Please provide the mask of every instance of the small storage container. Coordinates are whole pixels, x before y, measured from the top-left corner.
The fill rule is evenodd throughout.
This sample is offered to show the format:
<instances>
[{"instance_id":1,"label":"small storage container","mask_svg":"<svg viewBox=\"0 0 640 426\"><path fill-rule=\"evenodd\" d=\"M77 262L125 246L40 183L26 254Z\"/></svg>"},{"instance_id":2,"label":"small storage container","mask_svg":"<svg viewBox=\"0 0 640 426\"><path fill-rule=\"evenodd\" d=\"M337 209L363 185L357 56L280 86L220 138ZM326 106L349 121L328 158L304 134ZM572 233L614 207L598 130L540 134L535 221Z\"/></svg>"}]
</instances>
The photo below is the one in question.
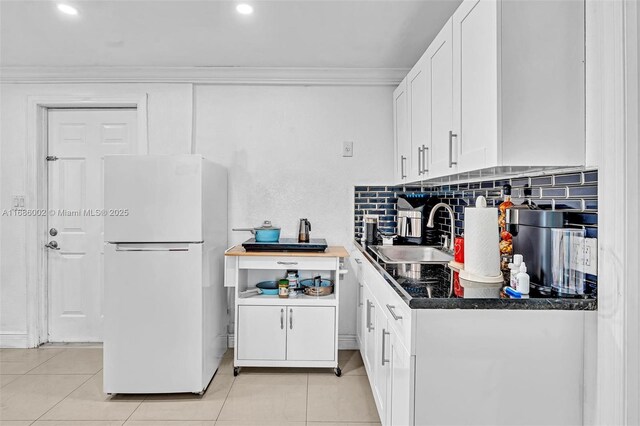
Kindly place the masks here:
<instances>
[{"instance_id":1,"label":"small storage container","mask_svg":"<svg viewBox=\"0 0 640 426\"><path fill-rule=\"evenodd\" d=\"M472 274L464 270L460 270L459 274L460 284L464 290L464 298L473 298L477 299L482 298L490 298L492 299L499 298L501 289L504 284L503 276L499 275L495 277L483 277Z\"/></svg>"}]
</instances>

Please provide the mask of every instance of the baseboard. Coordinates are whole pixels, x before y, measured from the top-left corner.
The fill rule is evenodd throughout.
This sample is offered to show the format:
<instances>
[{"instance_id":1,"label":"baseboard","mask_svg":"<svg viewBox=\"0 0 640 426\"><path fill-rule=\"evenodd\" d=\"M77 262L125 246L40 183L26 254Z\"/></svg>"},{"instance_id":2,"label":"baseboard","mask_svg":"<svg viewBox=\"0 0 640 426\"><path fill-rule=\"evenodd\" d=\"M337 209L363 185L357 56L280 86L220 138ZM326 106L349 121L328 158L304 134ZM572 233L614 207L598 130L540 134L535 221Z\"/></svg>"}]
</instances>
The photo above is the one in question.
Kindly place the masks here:
<instances>
[{"instance_id":1,"label":"baseboard","mask_svg":"<svg viewBox=\"0 0 640 426\"><path fill-rule=\"evenodd\" d=\"M338 340L338 349L341 350L357 350L359 349L357 340L355 335L339 335Z\"/></svg>"},{"instance_id":2,"label":"baseboard","mask_svg":"<svg viewBox=\"0 0 640 426\"><path fill-rule=\"evenodd\" d=\"M357 350L359 349L357 340L355 335L339 335L338 340L338 350ZM229 349L235 347L235 335L228 335L227 340Z\"/></svg>"},{"instance_id":3,"label":"baseboard","mask_svg":"<svg viewBox=\"0 0 640 426\"><path fill-rule=\"evenodd\" d=\"M26 348L30 347L29 344L28 334L6 333L8 334L0 334L0 348Z\"/></svg>"}]
</instances>

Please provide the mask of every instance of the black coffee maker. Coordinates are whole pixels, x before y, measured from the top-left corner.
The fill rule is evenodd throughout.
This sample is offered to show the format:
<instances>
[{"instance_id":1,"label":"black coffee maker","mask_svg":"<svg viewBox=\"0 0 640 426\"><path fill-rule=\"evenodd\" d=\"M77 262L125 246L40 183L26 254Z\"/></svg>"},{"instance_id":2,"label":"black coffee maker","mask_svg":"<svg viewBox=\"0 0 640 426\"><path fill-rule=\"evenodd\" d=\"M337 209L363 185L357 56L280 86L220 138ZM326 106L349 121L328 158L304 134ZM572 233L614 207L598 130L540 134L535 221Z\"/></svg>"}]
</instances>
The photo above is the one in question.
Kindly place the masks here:
<instances>
[{"instance_id":1,"label":"black coffee maker","mask_svg":"<svg viewBox=\"0 0 640 426\"><path fill-rule=\"evenodd\" d=\"M428 217L432 209L440 200L436 197L430 197L422 193L399 194L397 202L397 217L398 221L397 244L404 245L430 245L435 246L440 244L440 231L435 228L427 228L426 225Z\"/></svg>"}]
</instances>

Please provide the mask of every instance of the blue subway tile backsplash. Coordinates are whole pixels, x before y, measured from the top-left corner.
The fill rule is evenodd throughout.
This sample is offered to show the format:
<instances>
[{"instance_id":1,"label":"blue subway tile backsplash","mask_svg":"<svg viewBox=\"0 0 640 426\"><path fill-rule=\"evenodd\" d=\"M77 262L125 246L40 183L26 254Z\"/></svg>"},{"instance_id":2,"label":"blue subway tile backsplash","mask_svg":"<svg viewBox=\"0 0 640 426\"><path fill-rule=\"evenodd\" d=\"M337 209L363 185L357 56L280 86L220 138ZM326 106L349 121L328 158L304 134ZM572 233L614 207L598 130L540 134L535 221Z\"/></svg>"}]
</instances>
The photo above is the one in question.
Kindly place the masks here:
<instances>
[{"instance_id":1,"label":"blue subway tile backsplash","mask_svg":"<svg viewBox=\"0 0 640 426\"><path fill-rule=\"evenodd\" d=\"M589 238L597 238L598 185L598 172L594 170L584 172L494 180L432 186L420 188L407 188L400 186L355 186L354 209L355 213L354 234L356 239L362 238L364 214L380 215L379 226L381 231L395 234L397 225L397 196L402 194L412 197L437 197L453 207L456 218L456 235L462 235L464 226L464 206L475 205L475 199L481 195L487 198L487 205L496 207L505 199L501 188L506 184L512 185L512 200L517 204L529 203L544 208L571 211L575 213L570 215L570 225L585 228ZM441 210L436 217L436 226L442 233L449 232L448 217L445 211ZM592 280L591 285L595 286L596 282Z\"/></svg>"}]
</instances>

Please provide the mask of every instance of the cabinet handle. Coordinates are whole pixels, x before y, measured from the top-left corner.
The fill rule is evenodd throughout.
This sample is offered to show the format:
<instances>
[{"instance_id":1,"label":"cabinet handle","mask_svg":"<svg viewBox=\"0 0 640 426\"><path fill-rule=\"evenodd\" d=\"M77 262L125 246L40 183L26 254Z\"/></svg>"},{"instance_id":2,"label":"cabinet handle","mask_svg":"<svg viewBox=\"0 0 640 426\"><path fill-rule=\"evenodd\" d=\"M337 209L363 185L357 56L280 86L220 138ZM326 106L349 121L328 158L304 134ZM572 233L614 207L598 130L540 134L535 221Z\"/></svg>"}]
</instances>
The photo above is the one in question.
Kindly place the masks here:
<instances>
[{"instance_id":1,"label":"cabinet handle","mask_svg":"<svg viewBox=\"0 0 640 426\"><path fill-rule=\"evenodd\" d=\"M457 139L457 134L455 134L451 131L449 131L449 168L452 168L453 165L458 165L456 164L458 163L453 161L453 138L456 137Z\"/></svg>"},{"instance_id":2,"label":"cabinet handle","mask_svg":"<svg viewBox=\"0 0 640 426\"><path fill-rule=\"evenodd\" d=\"M363 306L362 299L361 300L363 285L361 284L359 284L358 299L358 306Z\"/></svg>"},{"instance_id":3,"label":"cabinet handle","mask_svg":"<svg viewBox=\"0 0 640 426\"><path fill-rule=\"evenodd\" d=\"M289 316L289 321L290 329L293 329L293 318L292 320L293 315L293 311L294 310L290 309Z\"/></svg>"},{"instance_id":4,"label":"cabinet handle","mask_svg":"<svg viewBox=\"0 0 640 426\"><path fill-rule=\"evenodd\" d=\"M299 262L291 261L277 261L277 264L284 265L297 265L298 263Z\"/></svg>"},{"instance_id":5,"label":"cabinet handle","mask_svg":"<svg viewBox=\"0 0 640 426\"><path fill-rule=\"evenodd\" d=\"M418 147L418 175L421 175L423 172L424 165L423 164L423 147Z\"/></svg>"},{"instance_id":6,"label":"cabinet handle","mask_svg":"<svg viewBox=\"0 0 640 426\"><path fill-rule=\"evenodd\" d=\"M389 362L389 360L385 358L385 354L386 350L385 348L386 344L386 335L390 335L391 334L384 329L382 331L382 352L381 356L382 366L384 366L386 362Z\"/></svg>"},{"instance_id":7,"label":"cabinet handle","mask_svg":"<svg viewBox=\"0 0 640 426\"><path fill-rule=\"evenodd\" d=\"M280 321L281 329L284 329L284 308L282 308L281 311Z\"/></svg>"},{"instance_id":8,"label":"cabinet handle","mask_svg":"<svg viewBox=\"0 0 640 426\"><path fill-rule=\"evenodd\" d=\"M407 158L405 156L401 156L401 179L405 179L407 177L405 173L405 162Z\"/></svg>"},{"instance_id":9,"label":"cabinet handle","mask_svg":"<svg viewBox=\"0 0 640 426\"><path fill-rule=\"evenodd\" d=\"M366 319L367 327L368 331L372 331L374 329L371 324L371 314L370 310L372 306L372 303L368 300L367 299L367 304Z\"/></svg>"},{"instance_id":10,"label":"cabinet handle","mask_svg":"<svg viewBox=\"0 0 640 426\"><path fill-rule=\"evenodd\" d=\"M355 261L357 264L361 264L362 263L361 259L355 259Z\"/></svg>"},{"instance_id":11,"label":"cabinet handle","mask_svg":"<svg viewBox=\"0 0 640 426\"><path fill-rule=\"evenodd\" d=\"M386 306L394 319L395 320L399 320L403 318L402 316L396 314L395 311L395 306L387 304Z\"/></svg>"},{"instance_id":12,"label":"cabinet handle","mask_svg":"<svg viewBox=\"0 0 640 426\"><path fill-rule=\"evenodd\" d=\"M425 174L429 172L429 170L427 166L428 162L428 152L429 148L423 145L423 149L422 153L423 157L422 160L423 170L423 174Z\"/></svg>"}]
</instances>

